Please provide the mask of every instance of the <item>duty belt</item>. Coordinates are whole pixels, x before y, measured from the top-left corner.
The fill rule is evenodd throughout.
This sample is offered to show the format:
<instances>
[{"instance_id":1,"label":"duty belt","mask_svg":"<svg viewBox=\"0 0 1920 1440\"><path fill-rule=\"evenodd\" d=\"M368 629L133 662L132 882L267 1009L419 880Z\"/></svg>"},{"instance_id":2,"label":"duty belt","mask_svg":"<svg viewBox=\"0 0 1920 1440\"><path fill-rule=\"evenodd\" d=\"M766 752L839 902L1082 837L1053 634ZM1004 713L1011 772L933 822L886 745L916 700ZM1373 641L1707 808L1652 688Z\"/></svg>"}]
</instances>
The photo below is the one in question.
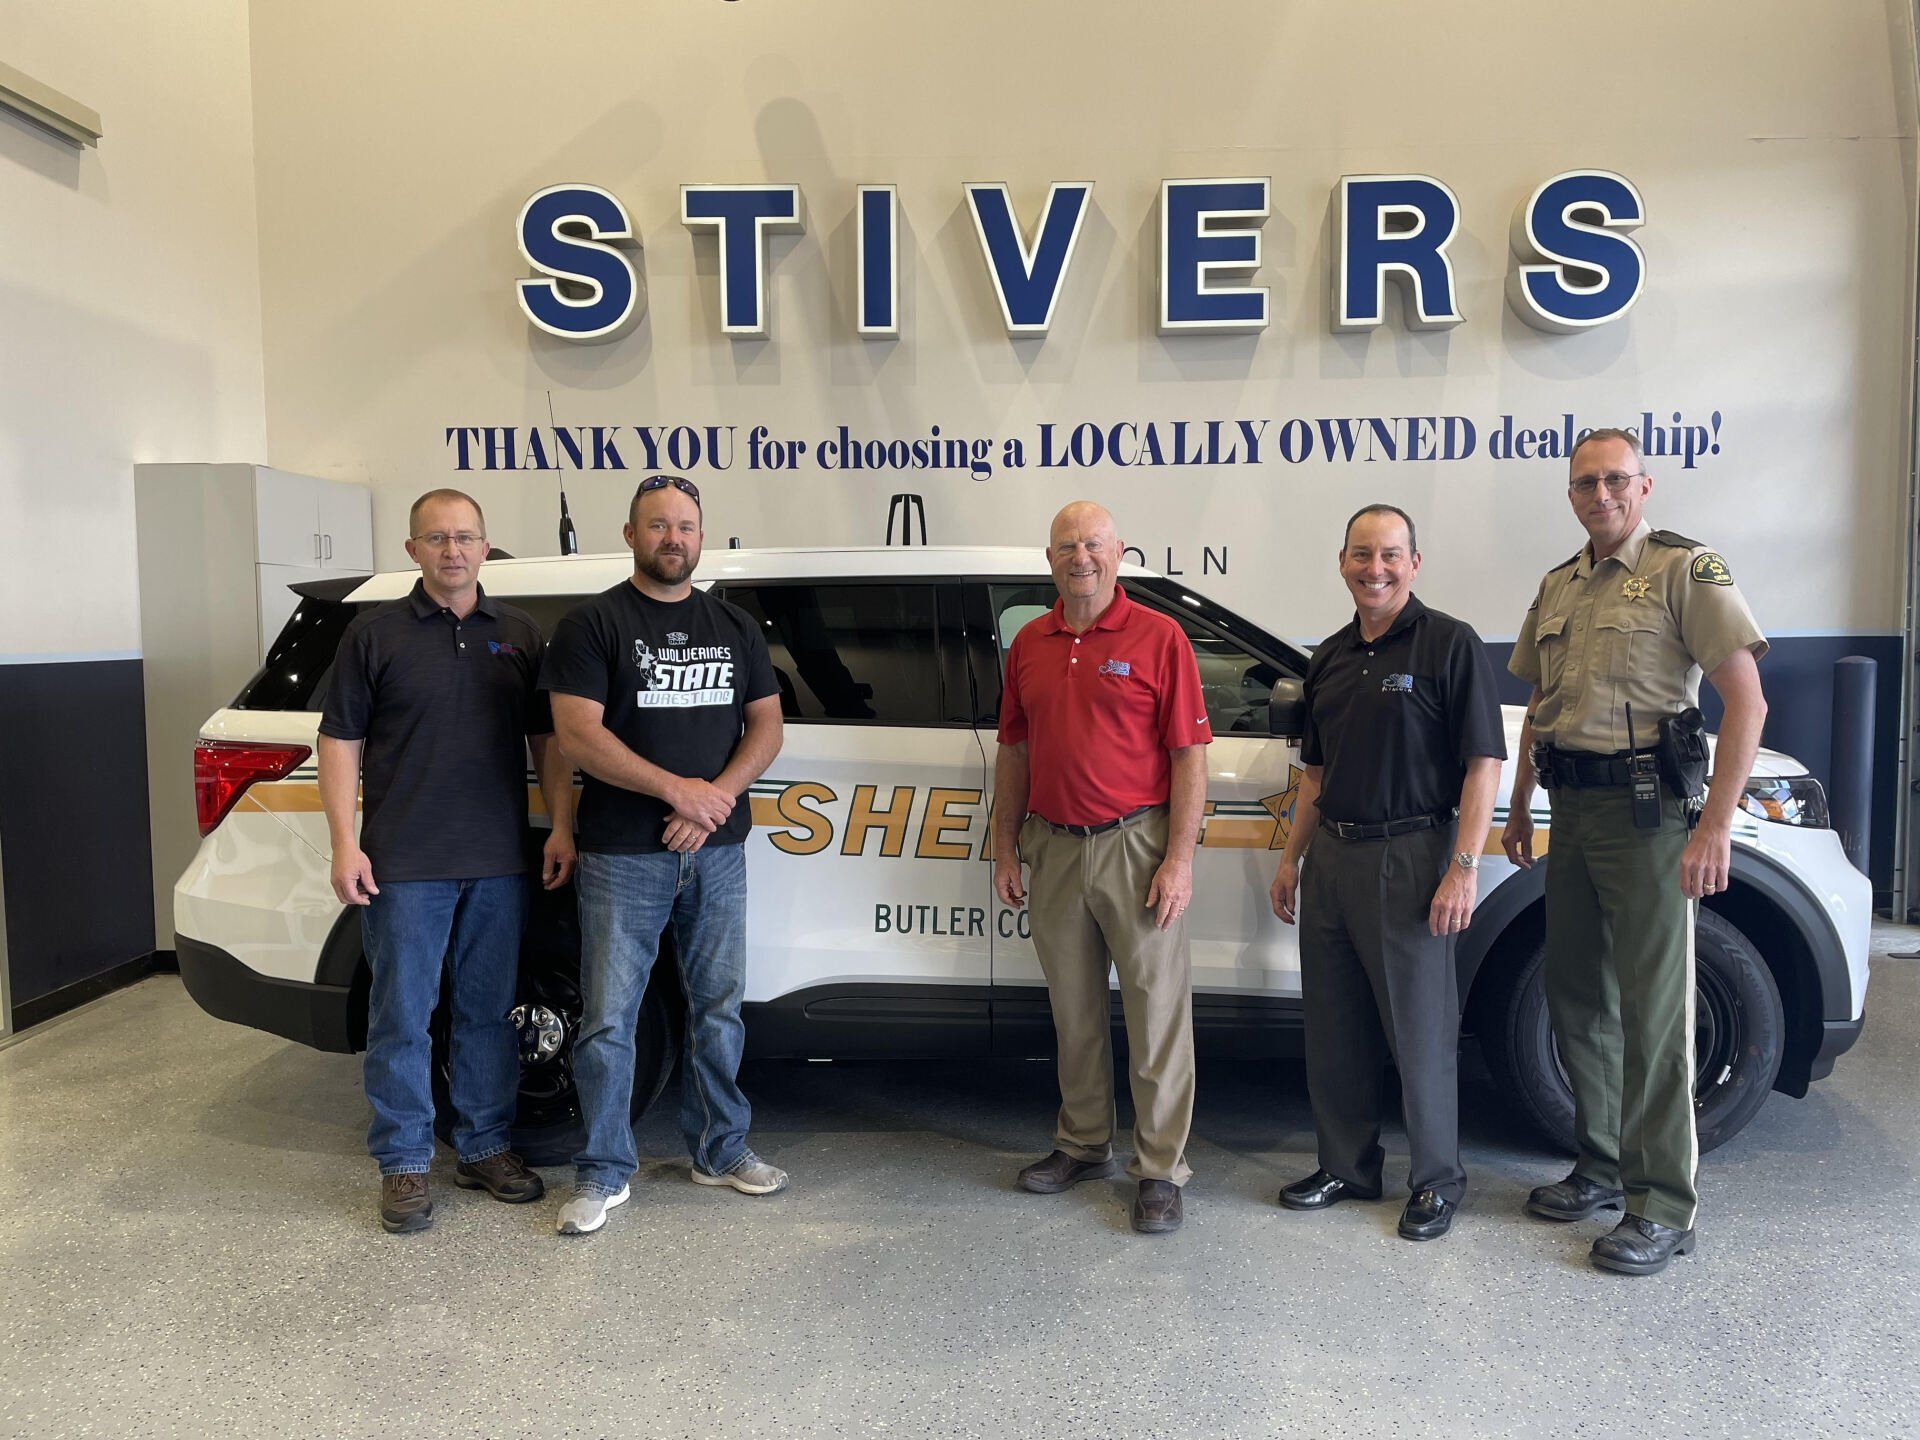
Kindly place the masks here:
<instances>
[{"instance_id":1,"label":"duty belt","mask_svg":"<svg viewBox=\"0 0 1920 1440\"><path fill-rule=\"evenodd\" d=\"M1653 749L1625 750L1606 755L1568 750L1546 746L1541 762L1535 766L1543 788L1596 788L1626 786L1631 780L1630 762L1634 755L1654 755Z\"/></svg>"},{"instance_id":2,"label":"duty belt","mask_svg":"<svg viewBox=\"0 0 1920 1440\"><path fill-rule=\"evenodd\" d=\"M1452 807L1429 814L1376 823L1355 823L1338 821L1323 816L1320 820L1320 828L1344 840L1378 840L1443 826L1452 822L1456 812Z\"/></svg>"},{"instance_id":3,"label":"duty belt","mask_svg":"<svg viewBox=\"0 0 1920 1440\"><path fill-rule=\"evenodd\" d=\"M1122 816L1106 821L1088 825L1059 824L1048 819L1044 816L1037 816L1055 832L1083 838L1108 832L1135 822L1161 808L1160 804L1148 804L1140 807Z\"/></svg>"}]
</instances>

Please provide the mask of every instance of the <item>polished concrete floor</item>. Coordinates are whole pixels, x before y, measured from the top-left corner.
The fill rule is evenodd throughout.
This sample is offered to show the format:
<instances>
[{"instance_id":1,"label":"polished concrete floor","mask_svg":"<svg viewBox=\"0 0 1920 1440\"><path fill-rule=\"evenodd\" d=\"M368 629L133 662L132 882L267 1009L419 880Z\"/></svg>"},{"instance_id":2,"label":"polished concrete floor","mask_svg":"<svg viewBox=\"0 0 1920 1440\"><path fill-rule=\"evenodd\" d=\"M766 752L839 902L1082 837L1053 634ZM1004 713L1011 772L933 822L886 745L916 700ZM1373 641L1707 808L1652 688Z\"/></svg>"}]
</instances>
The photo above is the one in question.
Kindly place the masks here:
<instances>
[{"instance_id":1,"label":"polished concrete floor","mask_svg":"<svg viewBox=\"0 0 1920 1440\"><path fill-rule=\"evenodd\" d=\"M757 1146L795 1174L790 1192L762 1200L690 1185L667 1106L646 1123L633 1201L596 1237L561 1241L550 1232L557 1199L514 1208L450 1187L450 1164L437 1166L438 1222L426 1235L388 1238L377 1227L357 1064L206 1018L171 978L154 978L0 1047L0 1434L120 1437L211 1434L503 1436L1424 1436L1920 1435L1920 1110L1920 962L1877 956L1864 1042L1803 1102L1775 1096L1751 1128L1704 1163L1701 1251L1656 1280L1597 1274L1584 1255L1603 1223L1558 1228L1520 1216L1525 1190L1565 1165L1503 1115L1476 1066L1465 1084L1471 1197L1452 1236L1420 1246L1394 1236L1395 1203L1300 1216L1275 1208L1274 1191L1313 1163L1300 1068L1204 1067L1185 1231L1150 1240L1127 1229L1128 1185L1098 1182L1057 1198L1015 1193L1012 1172L1045 1148L1052 1106L1049 1067L1026 1064L752 1066ZM1920 932L1885 932L1876 948L1913 950Z\"/></svg>"}]
</instances>

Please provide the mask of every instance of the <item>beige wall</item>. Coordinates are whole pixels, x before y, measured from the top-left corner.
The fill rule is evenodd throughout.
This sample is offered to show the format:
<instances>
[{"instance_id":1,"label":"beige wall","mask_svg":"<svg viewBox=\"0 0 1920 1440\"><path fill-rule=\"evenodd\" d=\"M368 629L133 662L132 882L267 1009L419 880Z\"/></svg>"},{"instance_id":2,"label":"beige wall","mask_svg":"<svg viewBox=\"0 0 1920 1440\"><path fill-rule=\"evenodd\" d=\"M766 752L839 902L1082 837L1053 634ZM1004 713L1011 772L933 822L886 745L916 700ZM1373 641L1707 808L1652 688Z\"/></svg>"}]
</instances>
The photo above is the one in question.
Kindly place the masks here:
<instances>
[{"instance_id":1,"label":"beige wall","mask_svg":"<svg viewBox=\"0 0 1920 1440\"><path fill-rule=\"evenodd\" d=\"M80 151L6 115L0 115L0 338L0 614L7 618L0 656L132 654L139 646L131 467L145 461L266 458L247 8L243 0L183 0L168 5L0 0L0 59L101 112L105 135L98 148Z\"/></svg>"},{"instance_id":2,"label":"beige wall","mask_svg":"<svg viewBox=\"0 0 1920 1440\"><path fill-rule=\"evenodd\" d=\"M1912 111L1904 4L1617 4L1605 21L1568 7L1210 4L1056 4L572 5L569 17L427 0L420 3L255 7L254 45L270 440L275 465L373 481L381 564L397 564L407 499L455 476L445 426L544 424L547 389L564 424L732 423L815 439L842 421L871 436L1028 433L1041 420L1517 412L1603 423L1647 409L1724 414L1724 454L1686 474L1666 466L1655 518L1725 548L1771 629L1892 631L1899 621ZM873 542L893 490L922 491L935 540L1038 542L1051 509L1078 491L1107 497L1152 563L1227 543L1231 571L1202 585L1289 635L1317 636L1345 618L1330 559L1344 515L1366 499L1398 500L1422 521L1426 596L1496 635L1511 634L1540 571L1576 548L1557 464L1460 464L995 476L712 476L709 541ZM1462 233L1452 248L1467 322L1447 334L1327 334L1327 195L1343 172L1432 172L1462 198ZM1508 218L1547 175L1579 165L1621 170L1647 198L1648 292L1626 322L1572 338L1531 332L1504 308ZM516 212L533 190L566 180L602 184L624 200L643 234L651 313L638 331L613 346L575 347L533 335L514 304ZM1162 177L1271 174L1275 212L1264 233L1276 323L1259 338L1163 339L1154 333L1155 200ZM1011 343L1000 326L959 188L1004 179L1028 214L1054 179L1093 179L1095 203L1050 337ZM774 331L766 343L719 336L713 243L677 223L680 183L765 180L804 187L808 232L774 244ZM861 342L851 325L853 185L896 181L904 213L905 335L896 343ZM553 550L552 477L467 475L502 543L522 554ZM583 477L570 486L586 549L612 549L631 477Z\"/></svg>"}]
</instances>

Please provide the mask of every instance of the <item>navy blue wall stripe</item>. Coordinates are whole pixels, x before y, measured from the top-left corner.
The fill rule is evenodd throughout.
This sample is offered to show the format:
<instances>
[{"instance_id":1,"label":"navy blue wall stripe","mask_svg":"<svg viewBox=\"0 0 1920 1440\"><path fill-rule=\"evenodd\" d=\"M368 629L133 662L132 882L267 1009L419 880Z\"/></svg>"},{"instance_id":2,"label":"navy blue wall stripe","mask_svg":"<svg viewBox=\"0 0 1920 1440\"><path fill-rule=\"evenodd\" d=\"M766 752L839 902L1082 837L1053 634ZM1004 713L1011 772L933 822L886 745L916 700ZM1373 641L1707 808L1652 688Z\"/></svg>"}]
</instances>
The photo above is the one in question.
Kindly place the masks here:
<instances>
[{"instance_id":1,"label":"navy blue wall stripe","mask_svg":"<svg viewBox=\"0 0 1920 1440\"><path fill-rule=\"evenodd\" d=\"M145 956L155 949L141 661L123 660L27 663L0 666L0 860L3 864L11 996L15 1008Z\"/></svg>"}]
</instances>

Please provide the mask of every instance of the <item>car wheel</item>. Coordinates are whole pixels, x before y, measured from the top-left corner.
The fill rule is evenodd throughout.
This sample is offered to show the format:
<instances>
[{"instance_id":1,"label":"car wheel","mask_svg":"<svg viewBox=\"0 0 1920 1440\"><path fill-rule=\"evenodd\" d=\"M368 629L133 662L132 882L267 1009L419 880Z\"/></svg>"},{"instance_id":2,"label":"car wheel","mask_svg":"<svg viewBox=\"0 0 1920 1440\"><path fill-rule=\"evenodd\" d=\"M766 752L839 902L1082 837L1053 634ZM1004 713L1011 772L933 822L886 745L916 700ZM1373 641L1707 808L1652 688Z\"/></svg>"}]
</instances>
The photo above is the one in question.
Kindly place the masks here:
<instances>
[{"instance_id":1,"label":"car wheel","mask_svg":"<svg viewBox=\"0 0 1920 1440\"><path fill-rule=\"evenodd\" d=\"M1702 908L1696 923L1695 1111L1699 1148L1703 1154L1728 1141L1754 1117L1772 1090L1784 1053L1785 1019L1778 988L1763 958L1745 936L1723 917ZM1552 1032L1545 993L1543 940L1535 939L1521 952L1504 989L1490 998L1486 1056L1490 1067L1526 1117L1560 1149L1574 1151L1574 1100Z\"/></svg>"},{"instance_id":2,"label":"car wheel","mask_svg":"<svg viewBox=\"0 0 1920 1440\"><path fill-rule=\"evenodd\" d=\"M574 1043L581 1023L582 1005L579 972L579 933L570 889L539 893L532 906L523 943L515 1007L511 1014L519 1039L520 1070L513 1147L530 1166L568 1164L583 1146L584 1130L574 1069ZM678 1055L680 1003L676 965L664 940L635 1024L635 1080L630 1105L631 1120L636 1124L664 1089ZM456 1120L449 1089L451 1012L446 980L432 1023L432 1075L438 1136L450 1144Z\"/></svg>"}]
</instances>

